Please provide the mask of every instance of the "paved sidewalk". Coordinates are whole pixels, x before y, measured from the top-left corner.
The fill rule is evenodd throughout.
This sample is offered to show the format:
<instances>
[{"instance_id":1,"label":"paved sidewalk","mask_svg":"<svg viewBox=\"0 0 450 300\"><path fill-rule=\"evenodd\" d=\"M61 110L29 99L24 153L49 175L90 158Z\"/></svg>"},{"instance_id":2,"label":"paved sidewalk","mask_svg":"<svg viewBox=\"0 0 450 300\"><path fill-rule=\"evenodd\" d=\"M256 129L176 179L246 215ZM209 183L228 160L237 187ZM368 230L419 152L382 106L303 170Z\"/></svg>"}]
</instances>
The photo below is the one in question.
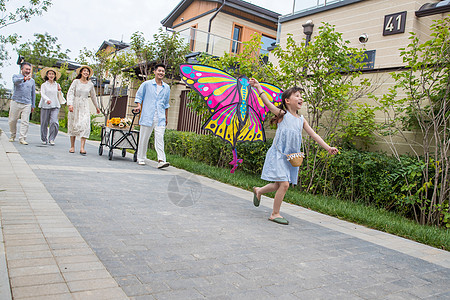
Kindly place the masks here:
<instances>
[{"instance_id":1,"label":"paved sidewalk","mask_svg":"<svg viewBox=\"0 0 450 300\"><path fill-rule=\"evenodd\" d=\"M268 221L272 200L263 196L260 208L253 207L251 193L171 167L159 171L153 161L142 167L132 162L131 154L124 158L115 150L113 160L97 155L98 143L88 141L87 156L68 153L69 139L64 133L59 134L54 147L40 145L38 125L31 125L27 146L9 142L4 132L0 137L0 218L4 243L0 237L0 299L8 299L9 284L15 299L450 299L450 253L284 203L281 211L291 224L285 227ZM7 120L0 117L0 128L7 132Z\"/></svg>"}]
</instances>

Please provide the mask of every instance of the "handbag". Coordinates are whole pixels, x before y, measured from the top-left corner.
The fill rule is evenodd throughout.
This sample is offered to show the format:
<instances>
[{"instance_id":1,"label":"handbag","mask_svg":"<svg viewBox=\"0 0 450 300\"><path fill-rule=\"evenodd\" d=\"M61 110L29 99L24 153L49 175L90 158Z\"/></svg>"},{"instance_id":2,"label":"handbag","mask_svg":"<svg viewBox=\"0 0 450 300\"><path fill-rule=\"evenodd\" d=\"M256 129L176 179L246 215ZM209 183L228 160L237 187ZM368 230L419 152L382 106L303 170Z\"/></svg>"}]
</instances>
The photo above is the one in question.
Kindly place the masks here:
<instances>
[{"instance_id":1,"label":"handbag","mask_svg":"<svg viewBox=\"0 0 450 300\"><path fill-rule=\"evenodd\" d=\"M303 159L305 156L303 152L301 152L297 153L285 154L287 156L287 160L290 162L293 167L298 167L302 165Z\"/></svg>"},{"instance_id":2,"label":"handbag","mask_svg":"<svg viewBox=\"0 0 450 300\"><path fill-rule=\"evenodd\" d=\"M60 104L63 105L61 104L66 104L66 100L63 95L62 91L58 91L57 96Z\"/></svg>"},{"instance_id":3,"label":"handbag","mask_svg":"<svg viewBox=\"0 0 450 300\"><path fill-rule=\"evenodd\" d=\"M303 152L294 153L286 154L282 152L278 149L277 145L275 142L275 146L277 150L278 151L282 154L285 155L290 164L294 167L298 167L301 166L302 163L305 156Z\"/></svg>"}]
</instances>

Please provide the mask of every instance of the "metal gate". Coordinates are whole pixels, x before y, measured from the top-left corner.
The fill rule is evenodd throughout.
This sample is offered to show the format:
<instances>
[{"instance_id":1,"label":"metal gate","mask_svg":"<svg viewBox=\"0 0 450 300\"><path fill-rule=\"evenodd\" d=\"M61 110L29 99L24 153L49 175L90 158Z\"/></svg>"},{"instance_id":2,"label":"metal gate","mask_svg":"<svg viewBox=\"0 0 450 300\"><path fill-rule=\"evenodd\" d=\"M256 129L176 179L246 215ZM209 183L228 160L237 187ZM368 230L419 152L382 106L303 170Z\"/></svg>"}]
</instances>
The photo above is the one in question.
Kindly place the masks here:
<instances>
[{"instance_id":1,"label":"metal gate","mask_svg":"<svg viewBox=\"0 0 450 300\"><path fill-rule=\"evenodd\" d=\"M188 97L189 90L181 91L180 100L180 105L177 130L180 131L185 131L194 132L198 134L209 134L209 131L202 129L202 122L201 117L197 113L192 111L187 105L191 100Z\"/></svg>"}]
</instances>

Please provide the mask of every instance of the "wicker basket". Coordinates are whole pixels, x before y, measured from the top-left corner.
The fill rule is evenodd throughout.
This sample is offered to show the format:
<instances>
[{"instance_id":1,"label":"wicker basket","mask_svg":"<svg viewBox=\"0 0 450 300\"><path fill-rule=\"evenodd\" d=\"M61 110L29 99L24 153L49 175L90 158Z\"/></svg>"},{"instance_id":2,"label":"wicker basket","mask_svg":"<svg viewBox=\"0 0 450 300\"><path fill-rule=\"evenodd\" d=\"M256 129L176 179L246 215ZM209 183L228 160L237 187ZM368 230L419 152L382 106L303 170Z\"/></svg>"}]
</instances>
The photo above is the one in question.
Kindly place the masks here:
<instances>
[{"instance_id":1,"label":"wicker basket","mask_svg":"<svg viewBox=\"0 0 450 300\"><path fill-rule=\"evenodd\" d=\"M297 167L301 166L302 162L303 162L304 154L303 152L298 152L300 153L295 153L287 154L287 159L291 164L293 167Z\"/></svg>"}]
</instances>

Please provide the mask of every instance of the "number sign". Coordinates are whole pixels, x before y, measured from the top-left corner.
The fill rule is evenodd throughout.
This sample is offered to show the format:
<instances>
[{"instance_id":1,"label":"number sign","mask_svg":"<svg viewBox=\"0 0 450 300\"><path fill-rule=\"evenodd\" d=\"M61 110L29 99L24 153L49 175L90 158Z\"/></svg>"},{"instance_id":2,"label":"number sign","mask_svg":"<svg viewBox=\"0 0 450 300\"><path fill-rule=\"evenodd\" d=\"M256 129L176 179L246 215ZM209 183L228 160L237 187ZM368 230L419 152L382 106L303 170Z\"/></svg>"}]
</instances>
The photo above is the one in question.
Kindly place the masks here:
<instances>
[{"instance_id":1,"label":"number sign","mask_svg":"<svg viewBox=\"0 0 450 300\"><path fill-rule=\"evenodd\" d=\"M383 32L383 36L397 34L406 32L405 31L406 18L407 12L405 11L403 12L396 13L394 14L386 15L384 19Z\"/></svg>"}]
</instances>

